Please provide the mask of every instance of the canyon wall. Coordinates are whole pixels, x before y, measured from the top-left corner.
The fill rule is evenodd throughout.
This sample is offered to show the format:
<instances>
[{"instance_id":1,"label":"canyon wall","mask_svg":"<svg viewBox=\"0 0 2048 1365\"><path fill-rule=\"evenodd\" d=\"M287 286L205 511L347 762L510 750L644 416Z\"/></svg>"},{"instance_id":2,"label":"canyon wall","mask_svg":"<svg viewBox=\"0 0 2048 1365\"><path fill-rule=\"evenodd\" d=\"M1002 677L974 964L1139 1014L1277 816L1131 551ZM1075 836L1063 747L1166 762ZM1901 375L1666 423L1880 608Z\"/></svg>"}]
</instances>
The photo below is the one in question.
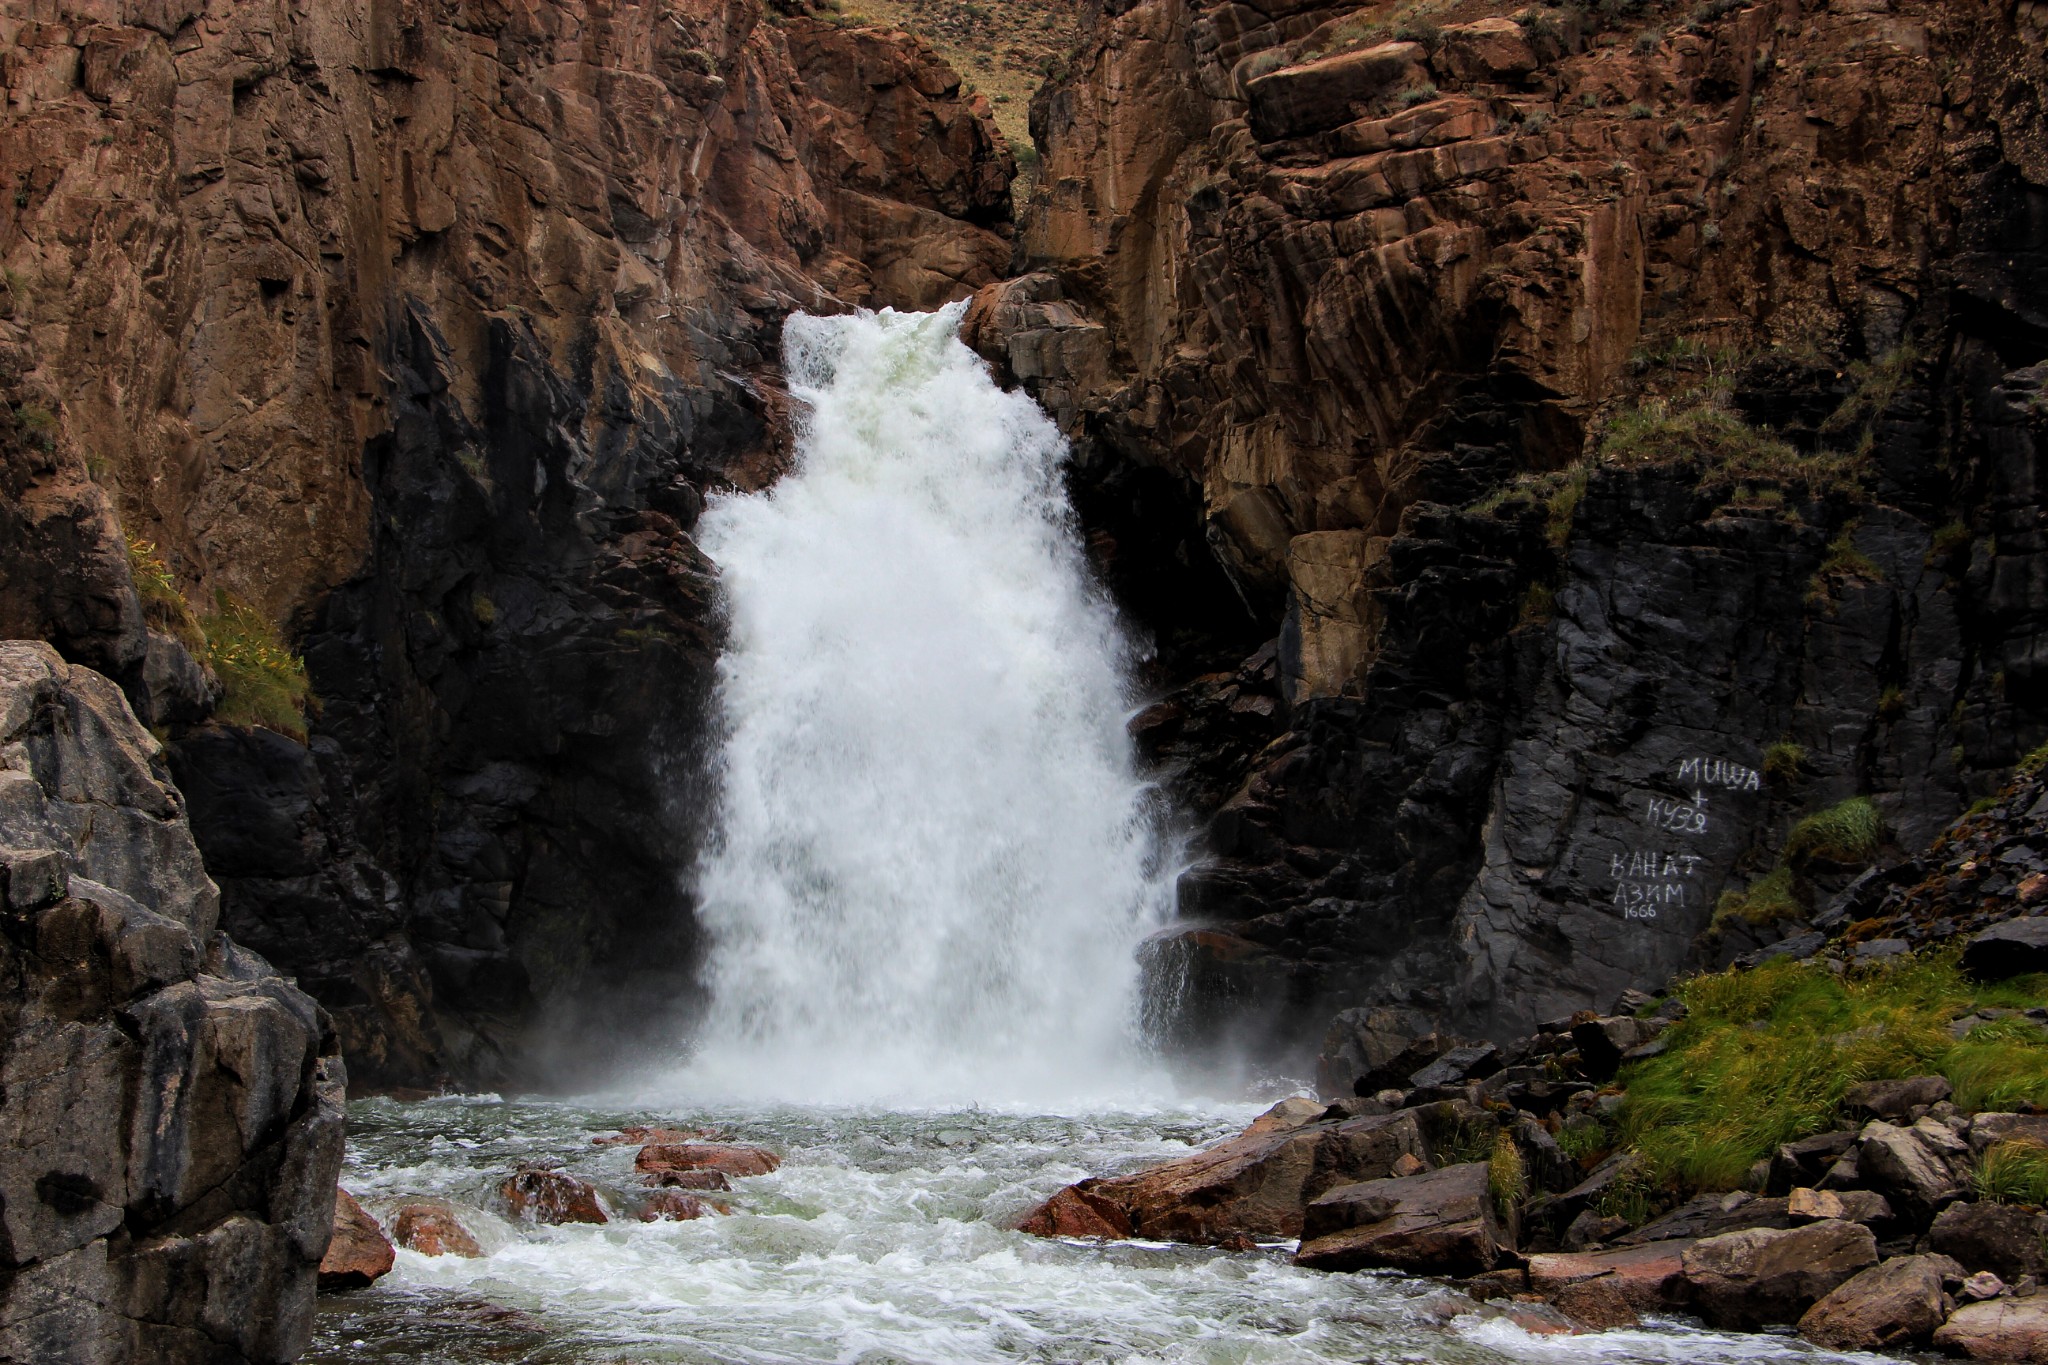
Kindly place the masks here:
<instances>
[{"instance_id":1,"label":"canyon wall","mask_svg":"<svg viewBox=\"0 0 2048 1365\"><path fill-rule=\"evenodd\" d=\"M1135 722L1146 751L1178 773L1206 840L1180 891L1183 924L1154 941L1155 1016L1194 1048L1298 1069L1335 1009L1386 1006L1500 1037L1778 939L1827 906L1870 850L1814 852L1809 814L1876 815L1877 840L1913 851L2048 735L2048 675L2042 671L2048 299L2048 21L2036 4L1870 0L1580 8L1318 4L1284 0L1111 0L1097 10L1071 76L1042 90L1032 113L1045 167L1020 229L1023 277L984 290L971 319L974 344L1046 402L1077 440L1075 490L1108 578L1158 638L1161 700Z\"/></svg>"},{"instance_id":2,"label":"canyon wall","mask_svg":"<svg viewBox=\"0 0 2048 1365\"><path fill-rule=\"evenodd\" d=\"M10 416L0 437L0 634L43 639L120 682L146 721L162 729L230 928L331 1008L358 1085L494 1084L549 1065L542 1043L596 1027L670 1038L694 991L695 931L678 875L692 858L704 700L717 643L711 569L688 535L707 494L763 486L785 450L786 402L776 379L780 320L793 309L930 308L1008 270L1011 161L981 101L918 41L752 0L563 4L532 0L6 0L1 5L0 379ZM312 696L303 718L247 725L222 664L239 648L264 669L302 653Z\"/></svg>"}]
</instances>

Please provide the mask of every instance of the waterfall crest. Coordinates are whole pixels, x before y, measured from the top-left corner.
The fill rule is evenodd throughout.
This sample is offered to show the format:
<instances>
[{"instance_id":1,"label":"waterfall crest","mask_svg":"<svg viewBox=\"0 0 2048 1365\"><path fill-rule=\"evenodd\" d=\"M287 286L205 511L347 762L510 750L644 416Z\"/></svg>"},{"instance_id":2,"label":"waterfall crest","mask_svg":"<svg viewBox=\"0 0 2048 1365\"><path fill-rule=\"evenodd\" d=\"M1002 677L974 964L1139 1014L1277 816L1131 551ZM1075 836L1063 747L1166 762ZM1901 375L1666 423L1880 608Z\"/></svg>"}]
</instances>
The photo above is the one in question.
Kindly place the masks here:
<instances>
[{"instance_id":1,"label":"waterfall crest","mask_svg":"<svg viewBox=\"0 0 2048 1365\"><path fill-rule=\"evenodd\" d=\"M1172 870L1154 794L1138 775L1125 729L1131 647L1085 564L1060 479L1065 441L1028 396L1002 391L956 335L964 304L935 313L789 318L784 336L789 385L801 405L796 468L768 493L714 500L698 535L721 571L731 630L719 677L719 805L713 838L696 871L702 914L713 941L706 972L713 1010L687 1075L693 1087L766 1098L843 1102L1047 1101L1106 1094L1134 1080L1135 945L1170 907Z\"/></svg>"}]
</instances>

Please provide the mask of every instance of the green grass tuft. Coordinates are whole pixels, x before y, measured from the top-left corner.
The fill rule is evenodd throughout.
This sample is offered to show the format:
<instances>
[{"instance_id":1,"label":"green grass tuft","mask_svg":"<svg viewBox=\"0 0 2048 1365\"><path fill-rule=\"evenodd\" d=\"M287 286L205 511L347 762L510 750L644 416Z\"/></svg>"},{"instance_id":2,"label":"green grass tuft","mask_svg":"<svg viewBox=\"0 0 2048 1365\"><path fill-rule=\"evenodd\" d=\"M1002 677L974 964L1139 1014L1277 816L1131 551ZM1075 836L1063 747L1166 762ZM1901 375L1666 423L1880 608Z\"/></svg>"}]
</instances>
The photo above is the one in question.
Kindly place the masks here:
<instances>
[{"instance_id":1,"label":"green grass tuft","mask_svg":"<svg viewBox=\"0 0 2048 1365\"><path fill-rule=\"evenodd\" d=\"M1987 1202L2048 1206L2048 1144L2025 1140L2011 1140L1991 1146L1980 1157L1974 1178L1978 1198Z\"/></svg>"},{"instance_id":2,"label":"green grass tuft","mask_svg":"<svg viewBox=\"0 0 2048 1365\"><path fill-rule=\"evenodd\" d=\"M145 619L149 625L179 640L197 657L204 657L206 641L202 628L169 567L160 555L158 546L149 540L123 533L131 575L144 609Z\"/></svg>"},{"instance_id":3,"label":"green grass tuft","mask_svg":"<svg viewBox=\"0 0 2048 1365\"><path fill-rule=\"evenodd\" d=\"M1803 746L1788 740L1772 744L1764 751L1762 771L1767 780L1780 784L1789 783L1796 780L1800 775L1806 756Z\"/></svg>"},{"instance_id":4,"label":"green grass tuft","mask_svg":"<svg viewBox=\"0 0 2048 1365\"><path fill-rule=\"evenodd\" d=\"M2044 743L2021 758L2015 768L2016 775L2023 778L2031 778L2042 772L2044 768L2048 768L2048 743Z\"/></svg>"},{"instance_id":5,"label":"green grass tuft","mask_svg":"<svg viewBox=\"0 0 2048 1365\"><path fill-rule=\"evenodd\" d=\"M1842 1095L1861 1080L1935 1073L1948 1076L1963 1109L2048 1099L2048 1032L2021 1018L1981 1025L1960 1041L1949 1034L1949 1022L1997 999L2043 998L2044 979L1978 988L1961 975L1956 950L1895 960L1837 977L1822 963L1775 959L1753 969L1699 976L1678 987L1689 1014L1664 1035L1668 1051L1624 1071L1626 1094L1619 1115L1623 1139L1686 1190L1729 1190L1741 1184L1751 1165L1787 1142L1835 1127Z\"/></svg>"},{"instance_id":6,"label":"green grass tuft","mask_svg":"<svg viewBox=\"0 0 2048 1365\"><path fill-rule=\"evenodd\" d=\"M1718 900L1713 920L1716 927L1737 920L1754 925L1762 925L1803 916L1809 907L1801 896L1793 872L1789 867L1779 866L1740 892L1732 890L1724 892Z\"/></svg>"},{"instance_id":7,"label":"green grass tuft","mask_svg":"<svg viewBox=\"0 0 2048 1365\"><path fill-rule=\"evenodd\" d=\"M207 644L208 660L223 685L223 696L215 715L225 723L269 729L304 742L306 710L314 703L303 661L283 643L275 626L257 610L223 593L216 594L216 610L200 622Z\"/></svg>"},{"instance_id":8,"label":"green grass tuft","mask_svg":"<svg viewBox=\"0 0 2048 1365\"><path fill-rule=\"evenodd\" d=\"M1488 1159L1488 1188L1498 1213L1504 1220L1512 1218L1525 1195L1527 1186L1525 1165L1518 1146L1510 1134L1504 1131L1497 1136Z\"/></svg>"},{"instance_id":9,"label":"green grass tuft","mask_svg":"<svg viewBox=\"0 0 2048 1365\"><path fill-rule=\"evenodd\" d=\"M1818 492L1855 492L1862 463L1856 457L1833 451L1802 452L1785 441L1752 427L1710 395L1677 400L1654 398L1611 419L1601 442L1602 458L1620 464L1649 464L1694 458L1702 464L1702 488L1732 487L1750 480L1802 485Z\"/></svg>"},{"instance_id":10,"label":"green grass tuft","mask_svg":"<svg viewBox=\"0 0 2048 1365\"><path fill-rule=\"evenodd\" d=\"M1789 861L1819 858L1842 864L1866 862L1877 854L1882 841L1882 823L1875 807L1867 797L1853 797L1826 810L1806 817L1793 826L1784 845L1784 856Z\"/></svg>"}]
</instances>

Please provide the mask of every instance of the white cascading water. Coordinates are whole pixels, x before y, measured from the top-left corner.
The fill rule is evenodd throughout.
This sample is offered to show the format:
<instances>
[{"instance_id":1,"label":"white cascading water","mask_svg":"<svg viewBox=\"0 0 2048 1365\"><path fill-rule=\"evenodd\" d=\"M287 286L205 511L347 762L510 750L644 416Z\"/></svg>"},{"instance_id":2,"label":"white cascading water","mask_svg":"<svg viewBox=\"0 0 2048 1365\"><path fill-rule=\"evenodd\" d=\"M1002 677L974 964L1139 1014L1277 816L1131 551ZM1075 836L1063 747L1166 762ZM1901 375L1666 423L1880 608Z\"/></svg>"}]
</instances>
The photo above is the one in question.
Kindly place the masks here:
<instances>
[{"instance_id":1,"label":"white cascading water","mask_svg":"<svg viewBox=\"0 0 2048 1365\"><path fill-rule=\"evenodd\" d=\"M789 318L784 349L790 388L802 405L795 469L768 493L715 500L697 534L721 571L731 630L719 677L721 801L713 844L697 871L703 920L713 937L707 979L714 1006L689 1075L693 1091L830 1102L1042 1101L1130 1095L1137 943L1170 902L1170 875L1150 792L1136 772L1125 728L1130 647L1084 563L1060 478L1065 441L1029 397L1002 391L956 335L964 304L938 313Z\"/></svg>"}]
</instances>

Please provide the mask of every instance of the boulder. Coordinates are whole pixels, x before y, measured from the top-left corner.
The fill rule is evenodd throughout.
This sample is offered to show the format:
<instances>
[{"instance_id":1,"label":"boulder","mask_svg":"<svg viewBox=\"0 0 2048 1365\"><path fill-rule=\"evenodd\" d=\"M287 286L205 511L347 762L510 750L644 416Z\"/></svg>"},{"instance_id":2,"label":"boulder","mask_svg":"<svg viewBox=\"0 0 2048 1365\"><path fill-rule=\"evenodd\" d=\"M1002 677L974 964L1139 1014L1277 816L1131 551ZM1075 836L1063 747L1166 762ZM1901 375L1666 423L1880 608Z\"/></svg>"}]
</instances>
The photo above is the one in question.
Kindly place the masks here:
<instances>
[{"instance_id":1,"label":"boulder","mask_svg":"<svg viewBox=\"0 0 2048 1365\"><path fill-rule=\"evenodd\" d=\"M1018 1225L1018 1230L1037 1236L1103 1239L1129 1238L1133 1231L1129 1216L1121 1204L1112 1199L1098 1195L1085 1182L1060 1191L1028 1213Z\"/></svg>"},{"instance_id":2,"label":"boulder","mask_svg":"<svg viewBox=\"0 0 2048 1365\"><path fill-rule=\"evenodd\" d=\"M2018 1206L1979 1202L1950 1204L1934 1220L1929 1232L1929 1246L1936 1252L1952 1257L1967 1272L1991 1271L2009 1283L2028 1275L2048 1275L2048 1213Z\"/></svg>"},{"instance_id":3,"label":"boulder","mask_svg":"<svg viewBox=\"0 0 2048 1365\"><path fill-rule=\"evenodd\" d=\"M511 1216L543 1224L587 1223L600 1224L609 1221L595 1186L564 1171L549 1168L528 1166L519 1168L499 1186L499 1192Z\"/></svg>"},{"instance_id":4,"label":"boulder","mask_svg":"<svg viewBox=\"0 0 2048 1365\"><path fill-rule=\"evenodd\" d=\"M431 1202L413 1202L401 1206L393 1215L392 1236L397 1245L430 1257L449 1255L471 1259L483 1256L481 1246L447 1206Z\"/></svg>"},{"instance_id":5,"label":"boulder","mask_svg":"<svg viewBox=\"0 0 2048 1365\"><path fill-rule=\"evenodd\" d=\"M1331 1100L1371 1094L1382 1086L1360 1089L1360 1085L1401 1054L1413 1039L1430 1033L1428 1018L1416 1010L1394 1007L1346 1009L1334 1017L1327 1029L1317 1061L1318 1092Z\"/></svg>"},{"instance_id":6,"label":"boulder","mask_svg":"<svg viewBox=\"0 0 2048 1365\"><path fill-rule=\"evenodd\" d=\"M1626 1053L1650 1041L1661 1025L1627 1016L1612 1016L1581 1021L1571 1028L1571 1037L1580 1051L1584 1073L1593 1080L1606 1080L1616 1073Z\"/></svg>"},{"instance_id":7,"label":"boulder","mask_svg":"<svg viewBox=\"0 0 2048 1365\"><path fill-rule=\"evenodd\" d=\"M1710 1237L1749 1228L1786 1228L1793 1225L1787 1199L1754 1196L1742 1191L1702 1195L1618 1238L1622 1245Z\"/></svg>"},{"instance_id":8,"label":"boulder","mask_svg":"<svg viewBox=\"0 0 2048 1365\"><path fill-rule=\"evenodd\" d=\"M1885 1195L1894 1210L1917 1225L1925 1224L1942 1208L1966 1195L1970 1187L1969 1147L1952 1129L1936 1120L1923 1118L1908 1128L1877 1120L1864 1127L1855 1150L1857 1176L1861 1182Z\"/></svg>"},{"instance_id":9,"label":"boulder","mask_svg":"<svg viewBox=\"0 0 2048 1365\"><path fill-rule=\"evenodd\" d=\"M1450 1086L1486 1078L1502 1069L1500 1049L1493 1043L1485 1042L1458 1046L1447 1050L1434 1061L1414 1072L1409 1078L1409 1084L1418 1089L1431 1087Z\"/></svg>"},{"instance_id":10,"label":"boulder","mask_svg":"<svg viewBox=\"0 0 2048 1365\"><path fill-rule=\"evenodd\" d=\"M1963 970L1979 980L1992 981L2030 973L2048 972L2048 917L2037 916L2009 920L1986 929L1974 936L1965 947L1962 959Z\"/></svg>"},{"instance_id":11,"label":"boulder","mask_svg":"<svg viewBox=\"0 0 2048 1365\"><path fill-rule=\"evenodd\" d=\"M1503 1249L1512 1250L1512 1232L1501 1224L1489 1186L1488 1163L1473 1162L1406 1177L1394 1177L1338 1187L1317 1198L1306 1210L1296 1265L1325 1270L1392 1268L1420 1274L1471 1275L1493 1270Z\"/></svg>"},{"instance_id":12,"label":"boulder","mask_svg":"<svg viewBox=\"0 0 2048 1365\"><path fill-rule=\"evenodd\" d=\"M1884 1196L1868 1190L1841 1190L1794 1189L1786 1199L1786 1211L1792 1225L1831 1219L1871 1225L1889 1223L1895 1216Z\"/></svg>"},{"instance_id":13,"label":"boulder","mask_svg":"<svg viewBox=\"0 0 2048 1365\"><path fill-rule=\"evenodd\" d=\"M1832 1220L1790 1229L1751 1229L1698 1241L1681 1255L1689 1299L1700 1316L1716 1327L1750 1330L1771 1324L1797 1322L1812 1305L1857 1273L1877 1263L1876 1242L1868 1227Z\"/></svg>"},{"instance_id":14,"label":"boulder","mask_svg":"<svg viewBox=\"0 0 2048 1365\"><path fill-rule=\"evenodd\" d=\"M1918 1076L1909 1078L1866 1081L1850 1087L1843 1097L1843 1107L1853 1114L1892 1120L1910 1120L1912 1110L1919 1106L1929 1106L1949 1098L1953 1090L1946 1078L1939 1076Z\"/></svg>"},{"instance_id":15,"label":"boulder","mask_svg":"<svg viewBox=\"0 0 2048 1365\"><path fill-rule=\"evenodd\" d=\"M1383 94L1420 78L1423 49L1413 42L1391 42L1281 69L1252 79L1245 85L1250 130L1262 143L1328 130L1362 117Z\"/></svg>"},{"instance_id":16,"label":"boulder","mask_svg":"<svg viewBox=\"0 0 2048 1365\"><path fill-rule=\"evenodd\" d=\"M1496 16L1470 23L1445 26L1441 32L1441 43L1432 58L1432 66L1450 79L1463 84L1486 84L1519 83L1535 71L1539 62L1525 29L1511 18Z\"/></svg>"},{"instance_id":17,"label":"boulder","mask_svg":"<svg viewBox=\"0 0 2048 1365\"><path fill-rule=\"evenodd\" d=\"M395 1251L377 1223L346 1190L337 1189L332 1232L327 1249L318 1267L318 1287L323 1290L340 1290L366 1286L390 1271L395 1261Z\"/></svg>"},{"instance_id":18,"label":"boulder","mask_svg":"<svg viewBox=\"0 0 2048 1365\"><path fill-rule=\"evenodd\" d=\"M765 1149L753 1146L691 1142L678 1144L652 1143L642 1147L635 1160L636 1168L645 1173L659 1174L687 1170L715 1170L733 1177L750 1177L770 1174L781 1165L779 1156Z\"/></svg>"},{"instance_id":19,"label":"boulder","mask_svg":"<svg viewBox=\"0 0 2048 1365\"><path fill-rule=\"evenodd\" d=\"M1957 1298L1964 1302L1976 1302L1994 1299L2005 1293L2006 1286L2001 1278L1989 1271L1981 1271L1966 1277L1961 1287L1957 1292Z\"/></svg>"},{"instance_id":20,"label":"boulder","mask_svg":"<svg viewBox=\"0 0 2048 1365\"><path fill-rule=\"evenodd\" d=\"M1338 1184L1387 1176L1402 1156L1429 1161L1424 1129L1431 1110L1405 1111L1260 1133L1250 1131L1205 1150L1130 1175L1085 1181L1070 1189L1086 1196L1084 1205L1106 1221L1099 1225L1078 1206L1057 1196L1026 1216L1021 1225L1028 1230L1053 1229L1051 1235L1129 1235L1206 1244L1234 1243L1247 1238L1293 1238L1301 1235L1305 1207L1314 1198ZM1104 1210L1109 1205L1120 1211L1128 1232L1105 1232L1100 1228L1117 1224ZM1078 1226L1094 1229L1077 1232L1057 1231Z\"/></svg>"},{"instance_id":21,"label":"boulder","mask_svg":"<svg viewBox=\"0 0 2048 1365\"><path fill-rule=\"evenodd\" d=\"M1937 1348L1974 1359L2002 1362L2012 1365L2048 1365L2048 1294L2026 1298L2008 1297L1961 1306L1933 1336L1933 1343Z\"/></svg>"},{"instance_id":22,"label":"boulder","mask_svg":"<svg viewBox=\"0 0 2048 1365\"><path fill-rule=\"evenodd\" d=\"M1527 1274L1530 1289L1564 1305L1564 1294L1577 1287L1597 1282L1607 1284L1638 1316L1664 1312L1684 1301L1685 1285L1683 1253L1696 1243L1683 1240L1588 1252L1540 1254L1528 1257Z\"/></svg>"},{"instance_id":23,"label":"boulder","mask_svg":"<svg viewBox=\"0 0 2048 1365\"><path fill-rule=\"evenodd\" d=\"M2048 1146L2048 1115L2026 1115L1998 1112L1987 1112L1974 1115L1968 1134L1968 1143L1973 1154L1980 1155L1991 1146L2007 1141L2031 1141Z\"/></svg>"},{"instance_id":24,"label":"boulder","mask_svg":"<svg viewBox=\"0 0 2048 1365\"><path fill-rule=\"evenodd\" d=\"M1876 1350L1924 1345L1944 1319L1944 1279L1959 1276L1961 1271L1949 1257L1937 1255L1899 1256L1852 1276L1816 1303L1798 1322L1800 1334L1819 1345L1838 1350Z\"/></svg>"},{"instance_id":25,"label":"boulder","mask_svg":"<svg viewBox=\"0 0 2048 1365\"><path fill-rule=\"evenodd\" d=\"M1766 1194L1785 1195L1795 1188L1814 1185L1825 1176L1836 1160L1852 1148L1857 1138L1856 1130L1845 1129L1812 1136L1779 1147L1772 1159Z\"/></svg>"}]
</instances>

